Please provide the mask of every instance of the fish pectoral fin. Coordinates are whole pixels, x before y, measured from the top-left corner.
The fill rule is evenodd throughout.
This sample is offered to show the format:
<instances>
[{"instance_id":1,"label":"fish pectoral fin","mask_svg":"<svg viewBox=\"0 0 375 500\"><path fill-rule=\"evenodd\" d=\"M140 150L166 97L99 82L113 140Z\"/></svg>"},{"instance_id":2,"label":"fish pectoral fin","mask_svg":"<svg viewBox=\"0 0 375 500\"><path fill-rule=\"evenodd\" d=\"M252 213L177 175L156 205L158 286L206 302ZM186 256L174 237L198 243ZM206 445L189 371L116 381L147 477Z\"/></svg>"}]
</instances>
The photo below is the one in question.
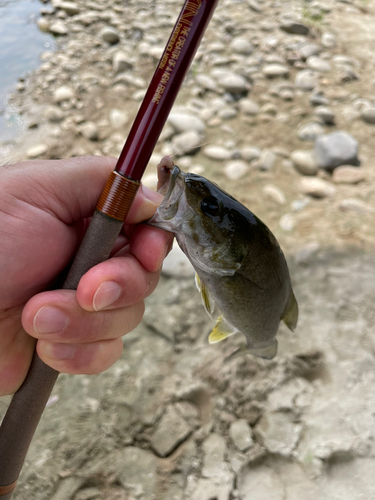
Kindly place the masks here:
<instances>
[{"instance_id":1,"label":"fish pectoral fin","mask_svg":"<svg viewBox=\"0 0 375 500\"><path fill-rule=\"evenodd\" d=\"M208 338L208 340L210 344L218 342L223 340L229 336L234 334L238 332L235 330L230 326L226 323L222 316L221 315L218 319L214 328L210 334Z\"/></svg>"},{"instance_id":2,"label":"fish pectoral fin","mask_svg":"<svg viewBox=\"0 0 375 500\"><path fill-rule=\"evenodd\" d=\"M259 348L248 348L245 343L238 349L225 359L224 362L229 361L241 355L246 354L251 354L258 357L269 360L274 358L277 352L277 348L278 344L276 338L272 344L265 347Z\"/></svg>"},{"instance_id":3,"label":"fish pectoral fin","mask_svg":"<svg viewBox=\"0 0 375 500\"><path fill-rule=\"evenodd\" d=\"M291 292L287 305L283 314L282 318L281 318L288 327L290 330L294 331L297 325L299 312L298 307L298 305L293 292L291 289Z\"/></svg>"},{"instance_id":4,"label":"fish pectoral fin","mask_svg":"<svg viewBox=\"0 0 375 500\"><path fill-rule=\"evenodd\" d=\"M208 289L204 282L203 283L201 279L196 272L195 278L195 282L197 287L201 294L203 304L206 311L208 315L212 318L212 312L213 314L215 308L215 304L212 298L211 297Z\"/></svg>"}]
</instances>

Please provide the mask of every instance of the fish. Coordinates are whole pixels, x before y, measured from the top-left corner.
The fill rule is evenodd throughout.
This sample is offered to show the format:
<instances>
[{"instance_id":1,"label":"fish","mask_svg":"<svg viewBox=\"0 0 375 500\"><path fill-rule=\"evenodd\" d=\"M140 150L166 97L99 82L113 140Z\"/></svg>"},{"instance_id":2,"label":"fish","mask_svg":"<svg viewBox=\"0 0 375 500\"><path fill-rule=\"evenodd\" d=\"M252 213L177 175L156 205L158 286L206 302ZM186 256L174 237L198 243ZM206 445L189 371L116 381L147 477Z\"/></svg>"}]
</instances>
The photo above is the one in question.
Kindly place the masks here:
<instances>
[{"instance_id":1,"label":"fish","mask_svg":"<svg viewBox=\"0 0 375 500\"><path fill-rule=\"evenodd\" d=\"M298 305L293 292L289 271L284 255L275 237L267 226L251 211L216 184L195 173L185 173L167 156L158 164L158 191L165 197L148 224L174 233L178 244L196 271L196 282L206 312L212 318L216 305L220 311L215 325L208 338L209 343L219 342L240 331L247 341L227 359L231 359L239 354L248 353L264 359L273 359L277 352L277 341L276 336L281 320L293 331L296 327L298 319Z\"/></svg>"}]
</instances>

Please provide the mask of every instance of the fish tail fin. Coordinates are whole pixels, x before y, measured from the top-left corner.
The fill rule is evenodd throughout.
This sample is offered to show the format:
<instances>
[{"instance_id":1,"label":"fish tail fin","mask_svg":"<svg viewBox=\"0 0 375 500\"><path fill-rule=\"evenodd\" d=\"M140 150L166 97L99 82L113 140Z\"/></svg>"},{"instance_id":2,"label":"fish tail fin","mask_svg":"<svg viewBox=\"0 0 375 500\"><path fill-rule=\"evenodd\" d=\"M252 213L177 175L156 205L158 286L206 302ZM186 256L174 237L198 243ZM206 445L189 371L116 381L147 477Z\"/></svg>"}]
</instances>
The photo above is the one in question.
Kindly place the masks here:
<instances>
[{"instance_id":1,"label":"fish tail fin","mask_svg":"<svg viewBox=\"0 0 375 500\"><path fill-rule=\"evenodd\" d=\"M275 338L274 341L269 345L265 347L257 348L248 348L245 344L243 345L224 360L226 362L235 358L240 355L248 353L261 358L270 360L276 356L277 352L278 343Z\"/></svg>"},{"instance_id":2,"label":"fish tail fin","mask_svg":"<svg viewBox=\"0 0 375 500\"><path fill-rule=\"evenodd\" d=\"M293 290L291 290L291 292L287 305L283 314L282 318L281 318L288 327L290 330L294 331L297 325L299 312L298 307L298 305L294 295Z\"/></svg>"}]
</instances>

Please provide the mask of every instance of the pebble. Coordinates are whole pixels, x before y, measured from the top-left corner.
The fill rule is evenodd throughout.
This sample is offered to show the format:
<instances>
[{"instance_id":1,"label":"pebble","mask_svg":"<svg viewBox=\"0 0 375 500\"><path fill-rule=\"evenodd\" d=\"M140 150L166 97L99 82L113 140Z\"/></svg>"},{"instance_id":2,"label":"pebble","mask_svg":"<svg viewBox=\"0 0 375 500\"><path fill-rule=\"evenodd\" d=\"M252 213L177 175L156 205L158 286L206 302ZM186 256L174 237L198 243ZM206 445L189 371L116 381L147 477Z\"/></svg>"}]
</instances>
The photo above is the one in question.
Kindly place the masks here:
<instances>
[{"instance_id":1,"label":"pebble","mask_svg":"<svg viewBox=\"0 0 375 500\"><path fill-rule=\"evenodd\" d=\"M185 278L191 278L195 276L195 271L190 262L178 245L174 245L172 249L163 262L162 274L170 278L184 279Z\"/></svg>"},{"instance_id":2,"label":"pebble","mask_svg":"<svg viewBox=\"0 0 375 500\"><path fill-rule=\"evenodd\" d=\"M167 122L175 129L177 133L180 133L192 130L202 135L205 131L205 125L203 121L198 117L190 113L182 111L172 111L169 116Z\"/></svg>"},{"instance_id":3,"label":"pebble","mask_svg":"<svg viewBox=\"0 0 375 500\"><path fill-rule=\"evenodd\" d=\"M334 125L335 123L335 116L332 110L329 108L325 106L318 106L314 111L314 115L318 118L325 124L330 125Z\"/></svg>"},{"instance_id":4,"label":"pebble","mask_svg":"<svg viewBox=\"0 0 375 500\"><path fill-rule=\"evenodd\" d=\"M44 115L47 120L54 123L58 123L62 121L64 118L64 112L59 107L55 106L48 106L44 111Z\"/></svg>"},{"instance_id":5,"label":"pebble","mask_svg":"<svg viewBox=\"0 0 375 500\"><path fill-rule=\"evenodd\" d=\"M312 90L316 87L318 82L317 81L315 72L309 69L306 69L301 71L297 73L295 80L295 86L300 89L308 91L308 90Z\"/></svg>"},{"instance_id":6,"label":"pebble","mask_svg":"<svg viewBox=\"0 0 375 500\"><path fill-rule=\"evenodd\" d=\"M246 92L250 89L250 85L247 82L244 77L243 77L234 73L232 74L228 74L218 79L219 85L227 92L234 94L242 94Z\"/></svg>"},{"instance_id":7,"label":"pebble","mask_svg":"<svg viewBox=\"0 0 375 500\"><path fill-rule=\"evenodd\" d=\"M358 142L348 133L344 131L337 131L329 134L320 135L315 142L314 152L315 158L319 167L330 171L341 165L351 165L358 166L360 162L358 158Z\"/></svg>"},{"instance_id":8,"label":"pebble","mask_svg":"<svg viewBox=\"0 0 375 500\"><path fill-rule=\"evenodd\" d=\"M375 107L366 107L362 109L361 116L364 121L368 123L375 124Z\"/></svg>"},{"instance_id":9,"label":"pebble","mask_svg":"<svg viewBox=\"0 0 375 500\"><path fill-rule=\"evenodd\" d=\"M38 19L37 24L38 27L40 31L44 32L48 32L49 30L50 24L48 20L46 18L42 17Z\"/></svg>"},{"instance_id":10,"label":"pebble","mask_svg":"<svg viewBox=\"0 0 375 500\"><path fill-rule=\"evenodd\" d=\"M319 136L323 134L324 134L324 128L318 123L314 122L303 125L303 126L298 129L298 135L299 139L306 141L313 141Z\"/></svg>"},{"instance_id":11,"label":"pebble","mask_svg":"<svg viewBox=\"0 0 375 500\"><path fill-rule=\"evenodd\" d=\"M67 27L63 21L59 20L55 21L49 25L49 31L53 34L57 36L63 36L67 35L68 31Z\"/></svg>"},{"instance_id":12,"label":"pebble","mask_svg":"<svg viewBox=\"0 0 375 500\"><path fill-rule=\"evenodd\" d=\"M317 44L313 43L306 43L299 49L299 53L302 59L305 60L312 56L316 56L317 55L322 51L322 47Z\"/></svg>"},{"instance_id":13,"label":"pebble","mask_svg":"<svg viewBox=\"0 0 375 500\"><path fill-rule=\"evenodd\" d=\"M262 10L262 8L260 4L255 0L248 0L248 4L251 10L253 10L255 12L260 13Z\"/></svg>"},{"instance_id":14,"label":"pebble","mask_svg":"<svg viewBox=\"0 0 375 500\"><path fill-rule=\"evenodd\" d=\"M265 75L269 78L281 77L285 77L289 76L289 68L286 66L282 64L278 64L274 63L276 64L269 64L264 66L262 70Z\"/></svg>"},{"instance_id":15,"label":"pebble","mask_svg":"<svg viewBox=\"0 0 375 500\"><path fill-rule=\"evenodd\" d=\"M178 155L189 154L193 154L197 153L202 143L202 137L199 133L194 130L191 130L184 132L175 136L172 141L173 145L173 153Z\"/></svg>"},{"instance_id":16,"label":"pebble","mask_svg":"<svg viewBox=\"0 0 375 500\"><path fill-rule=\"evenodd\" d=\"M75 95L74 90L67 86L62 86L58 88L55 91L53 96L54 102L59 103L72 99Z\"/></svg>"},{"instance_id":17,"label":"pebble","mask_svg":"<svg viewBox=\"0 0 375 500\"><path fill-rule=\"evenodd\" d=\"M299 189L302 194L310 195L310 196L318 198L322 198L332 196L336 193L336 189L333 185L326 181L322 179L314 177L302 177L299 182Z\"/></svg>"},{"instance_id":18,"label":"pebble","mask_svg":"<svg viewBox=\"0 0 375 500\"><path fill-rule=\"evenodd\" d=\"M245 146L240 150L241 158L246 161L250 162L260 157L261 151L259 148L255 147Z\"/></svg>"},{"instance_id":19,"label":"pebble","mask_svg":"<svg viewBox=\"0 0 375 500\"><path fill-rule=\"evenodd\" d=\"M336 38L333 34L328 32L324 32L321 37L321 43L324 48L331 49L335 47L336 45Z\"/></svg>"},{"instance_id":20,"label":"pebble","mask_svg":"<svg viewBox=\"0 0 375 500\"><path fill-rule=\"evenodd\" d=\"M329 99L324 96L322 92L315 92L317 93L313 93L309 98L309 102L314 106L327 105L330 103Z\"/></svg>"},{"instance_id":21,"label":"pebble","mask_svg":"<svg viewBox=\"0 0 375 500\"><path fill-rule=\"evenodd\" d=\"M276 453L285 457L289 457L297 444L302 431L302 425L300 424L293 423L287 413L281 412L268 412L263 415L256 427L256 433L262 438L264 446L267 448L270 453Z\"/></svg>"},{"instance_id":22,"label":"pebble","mask_svg":"<svg viewBox=\"0 0 375 500\"><path fill-rule=\"evenodd\" d=\"M296 150L291 153L290 157L296 170L302 174L312 176L316 175L318 171L318 167L314 157L313 151L300 150Z\"/></svg>"},{"instance_id":23,"label":"pebble","mask_svg":"<svg viewBox=\"0 0 375 500\"><path fill-rule=\"evenodd\" d=\"M290 34L293 34L306 36L310 34L310 30L307 26L297 22L291 21L285 21L280 25L280 29Z\"/></svg>"},{"instance_id":24,"label":"pebble","mask_svg":"<svg viewBox=\"0 0 375 500\"><path fill-rule=\"evenodd\" d=\"M234 160L227 163L224 168L224 173L229 179L233 180L237 180L241 178L247 174L249 170L249 168L247 164L243 161L239 160Z\"/></svg>"},{"instance_id":25,"label":"pebble","mask_svg":"<svg viewBox=\"0 0 375 500\"><path fill-rule=\"evenodd\" d=\"M273 169L274 166L277 158L273 151L267 149L263 149L261 153L257 165L260 170L268 171L272 169Z\"/></svg>"},{"instance_id":26,"label":"pebble","mask_svg":"<svg viewBox=\"0 0 375 500\"><path fill-rule=\"evenodd\" d=\"M115 128L120 128L124 126L127 123L129 119L128 114L123 111L115 108L110 111L109 118L112 127Z\"/></svg>"},{"instance_id":27,"label":"pebble","mask_svg":"<svg viewBox=\"0 0 375 500\"><path fill-rule=\"evenodd\" d=\"M321 73L325 73L331 71L332 68L330 63L316 56L309 56L306 62L308 67L312 69Z\"/></svg>"},{"instance_id":28,"label":"pebble","mask_svg":"<svg viewBox=\"0 0 375 500\"><path fill-rule=\"evenodd\" d=\"M230 159L231 159L232 155L231 151L221 146L217 146L213 145L211 146L207 146L207 147L203 149L203 154L209 158L214 160L221 161L226 161Z\"/></svg>"},{"instance_id":29,"label":"pebble","mask_svg":"<svg viewBox=\"0 0 375 500\"><path fill-rule=\"evenodd\" d=\"M107 26L107 27L102 28L99 33L99 37L106 42L110 43L111 45L116 44L120 41L120 37L118 32L115 28Z\"/></svg>"},{"instance_id":30,"label":"pebble","mask_svg":"<svg viewBox=\"0 0 375 500\"><path fill-rule=\"evenodd\" d=\"M280 228L285 231L289 232L295 229L296 221L292 214L284 214L280 219L279 224Z\"/></svg>"},{"instance_id":31,"label":"pebble","mask_svg":"<svg viewBox=\"0 0 375 500\"><path fill-rule=\"evenodd\" d=\"M347 211L361 213L365 214L368 213L373 213L375 210L370 206L361 200L353 198L347 198L349 199L342 200L339 204L339 209L343 211Z\"/></svg>"},{"instance_id":32,"label":"pebble","mask_svg":"<svg viewBox=\"0 0 375 500\"><path fill-rule=\"evenodd\" d=\"M80 8L76 3L68 1L62 1L62 2L58 4L58 8L62 10L68 14L70 16L72 16L76 15L80 13Z\"/></svg>"},{"instance_id":33,"label":"pebble","mask_svg":"<svg viewBox=\"0 0 375 500\"><path fill-rule=\"evenodd\" d=\"M252 430L248 423L245 419L240 419L233 422L230 426L229 431L229 435L232 441L235 446L239 451L243 452L247 450L253 446Z\"/></svg>"},{"instance_id":34,"label":"pebble","mask_svg":"<svg viewBox=\"0 0 375 500\"><path fill-rule=\"evenodd\" d=\"M258 114L260 107L257 103L250 99L246 98L239 100L239 107L240 111L246 115L254 115Z\"/></svg>"},{"instance_id":35,"label":"pebble","mask_svg":"<svg viewBox=\"0 0 375 500\"><path fill-rule=\"evenodd\" d=\"M125 71L129 70L133 68L133 63L130 58L129 55L122 51L117 51L113 56L112 62L113 68L113 70L116 75Z\"/></svg>"},{"instance_id":36,"label":"pebble","mask_svg":"<svg viewBox=\"0 0 375 500\"><path fill-rule=\"evenodd\" d=\"M210 434L207 439L203 443L203 452L204 456L203 461L202 476L207 478L219 476L225 466L226 445L226 441L223 437L217 434Z\"/></svg>"},{"instance_id":37,"label":"pebble","mask_svg":"<svg viewBox=\"0 0 375 500\"><path fill-rule=\"evenodd\" d=\"M203 74L198 74L196 77L196 83L203 88L207 90L213 91L217 91L217 85L214 79L207 75Z\"/></svg>"},{"instance_id":38,"label":"pebble","mask_svg":"<svg viewBox=\"0 0 375 500\"><path fill-rule=\"evenodd\" d=\"M40 143L42 144L38 144L30 148L26 151L26 154L28 158L35 158L40 156L44 154L48 150L48 146L46 144Z\"/></svg>"},{"instance_id":39,"label":"pebble","mask_svg":"<svg viewBox=\"0 0 375 500\"><path fill-rule=\"evenodd\" d=\"M178 445L188 437L192 430L184 418L180 416L180 415L173 406L168 406L165 412L156 426L156 428L150 439L150 444L159 457L165 457L174 451Z\"/></svg>"},{"instance_id":40,"label":"pebble","mask_svg":"<svg viewBox=\"0 0 375 500\"><path fill-rule=\"evenodd\" d=\"M97 141L99 138L99 132L97 126L94 122L87 122L80 126L80 131L83 136L84 137L88 140L93 141Z\"/></svg>"},{"instance_id":41,"label":"pebble","mask_svg":"<svg viewBox=\"0 0 375 500\"><path fill-rule=\"evenodd\" d=\"M263 192L268 198L277 203L281 205L285 204L286 203L286 199L285 195L280 188L277 187L272 185L267 185L263 187Z\"/></svg>"},{"instance_id":42,"label":"pebble","mask_svg":"<svg viewBox=\"0 0 375 500\"><path fill-rule=\"evenodd\" d=\"M336 183L352 184L356 184L366 179L366 175L361 169L354 167L345 165L335 168L332 174L332 181Z\"/></svg>"},{"instance_id":43,"label":"pebble","mask_svg":"<svg viewBox=\"0 0 375 500\"><path fill-rule=\"evenodd\" d=\"M247 40L243 38L239 37L235 38L234 38L230 44L229 48L234 52L240 54L249 55L253 52L254 48L254 46Z\"/></svg>"},{"instance_id":44,"label":"pebble","mask_svg":"<svg viewBox=\"0 0 375 500\"><path fill-rule=\"evenodd\" d=\"M133 492L142 492L136 496L141 500L152 499L156 486L157 473L156 475L157 463L157 459L153 453L134 446L128 446L112 452L112 456L108 454L108 464L121 464L121 467L118 468L117 479L125 490L129 493L131 498Z\"/></svg>"}]
</instances>

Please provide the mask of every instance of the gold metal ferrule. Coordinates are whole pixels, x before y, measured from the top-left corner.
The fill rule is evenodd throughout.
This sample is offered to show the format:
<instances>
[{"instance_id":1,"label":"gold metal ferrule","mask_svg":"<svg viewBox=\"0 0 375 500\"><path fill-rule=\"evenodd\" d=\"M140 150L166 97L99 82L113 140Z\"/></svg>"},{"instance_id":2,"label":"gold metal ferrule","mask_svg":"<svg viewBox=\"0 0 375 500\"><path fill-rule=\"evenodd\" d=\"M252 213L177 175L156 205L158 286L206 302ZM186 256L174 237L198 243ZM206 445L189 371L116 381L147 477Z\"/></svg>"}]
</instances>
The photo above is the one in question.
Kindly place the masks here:
<instances>
[{"instance_id":1,"label":"gold metal ferrule","mask_svg":"<svg viewBox=\"0 0 375 500\"><path fill-rule=\"evenodd\" d=\"M117 171L112 171L101 196L97 206L97 210L114 219L124 221L129 211L138 189L140 185L140 182L131 180L116 172Z\"/></svg>"}]
</instances>

